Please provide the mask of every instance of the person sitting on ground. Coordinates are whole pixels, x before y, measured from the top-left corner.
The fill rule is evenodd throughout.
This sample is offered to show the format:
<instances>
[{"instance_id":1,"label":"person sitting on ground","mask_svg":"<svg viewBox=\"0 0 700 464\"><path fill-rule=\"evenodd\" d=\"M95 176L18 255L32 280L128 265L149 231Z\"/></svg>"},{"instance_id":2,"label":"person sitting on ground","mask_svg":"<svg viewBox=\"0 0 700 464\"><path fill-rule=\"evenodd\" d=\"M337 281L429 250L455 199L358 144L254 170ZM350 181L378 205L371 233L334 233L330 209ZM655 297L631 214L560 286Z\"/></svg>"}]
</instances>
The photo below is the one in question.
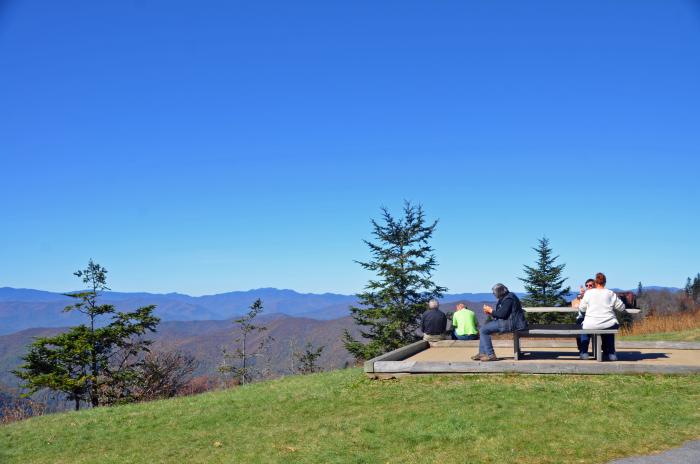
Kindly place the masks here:
<instances>
[{"instance_id":1,"label":"person sitting on ground","mask_svg":"<svg viewBox=\"0 0 700 464\"><path fill-rule=\"evenodd\" d=\"M580 359L589 359L588 349L589 345L590 337L588 334L583 334L576 337ZM573 308L579 308L580 303L586 291L595 288L595 283L594 279L588 279L585 283L585 287L581 286L579 294L571 303ZM584 319L584 314L579 310L576 320L576 324L578 328L582 328L582 323Z\"/></svg>"},{"instance_id":2,"label":"person sitting on ground","mask_svg":"<svg viewBox=\"0 0 700 464\"><path fill-rule=\"evenodd\" d=\"M477 321L475 313L466 307L462 302L456 305L456 311L453 315L452 320L452 324L454 328L452 335L452 340L475 340L478 338Z\"/></svg>"},{"instance_id":3,"label":"person sitting on ground","mask_svg":"<svg viewBox=\"0 0 700 464\"><path fill-rule=\"evenodd\" d=\"M421 329L423 333L423 340L430 342L444 340L447 323L447 319L446 314L439 310L439 302L435 299L431 299L428 303L428 310L423 313L421 320Z\"/></svg>"},{"instance_id":4,"label":"person sitting on ground","mask_svg":"<svg viewBox=\"0 0 700 464\"><path fill-rule=\"evenodd\" d=\"M610 290L605 288L606 282L606 276L602 273L597 273L595 277L595 287L586 291L578 307L579 311L584 314L584 319L582 323L582 328L587 330L604 329L616 329L620 327L614 311L616 310L620 311L626 309L624 304L616 294ZM602 352L604 360L617 361L614 338L614 334L602 335Z\"/></svg>"},{"instance_id":5,"label":"person sitting on ground","mask_svg":"<svg viewBox=\"0 0 700 464\"><path fill-rule=\"evenodd\" d=\"M495 309L488 305L484 305L484 312L494 318L482 326L480 330L480 336L479 353L471 358L474 360L485 361L494 361L498 360L495 354L491 338L491 334L496 333L504 333L527 329L527 323L522 305L519 299L514 293L510 292L505 285L498 283L492 289L494 295L497 299L497 304Z\"/></svg>"}]
</instances>

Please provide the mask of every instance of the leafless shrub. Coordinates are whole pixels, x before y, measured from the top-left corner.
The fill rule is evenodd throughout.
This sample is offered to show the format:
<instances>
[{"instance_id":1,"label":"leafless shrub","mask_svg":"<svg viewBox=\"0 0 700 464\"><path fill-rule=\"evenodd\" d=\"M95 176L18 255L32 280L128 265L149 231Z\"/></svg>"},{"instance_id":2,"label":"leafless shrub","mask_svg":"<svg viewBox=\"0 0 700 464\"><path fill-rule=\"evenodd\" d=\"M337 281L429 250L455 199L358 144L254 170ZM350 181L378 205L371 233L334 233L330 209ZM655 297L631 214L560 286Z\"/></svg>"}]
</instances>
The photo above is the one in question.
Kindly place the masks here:
<instances>
[{"instance_id":1,"label":"leafless shrub","mask_svg":"<svg viewBox=\"0 0 700 464\"><path fill-rule=\"evenodd\" d=\"M0 424L3 425L37 416L40 416L44 414L46 410L46 406L42 403L37 402L30 400L18 400L6 405L4 405L0 411Z\"/></svg>"},{"instance_id":2,"label":"leafless shrub","mask_svg":"<svg viewBox=\"0 0 700 464\"><path fill-rule=\"evenodd\" d=\"M177 351L151 352L146 355L143 361L139 383L135 396L139 401L147 401L175 396L181 393L191 381L192 374L197 367L197 361L190 355Z\"/></svg>"},{"instance_id":3,"label":"leafless shrub","mask_svg":"<svg viewBox=\"0 0 700 464\"><path fill-rule=\"evenodd\" d=\"M207 376L198 376L191 379L177 391L177 396L187 396L194 395L207 392L216 389L217 385L217 381Z\"/></svg>"},{"instance_id":4,"label":"leafless shrub","mask_svg":"<svg viewBox=\"0 0 700 464\"><path fill-rule=\"evenodd\" d=\"M638 297L638 304L644 316L655 315L665 315L678 312L693 311L696 305L684 292L664 290L648 290Z\"/></svg>"}]
</instances>

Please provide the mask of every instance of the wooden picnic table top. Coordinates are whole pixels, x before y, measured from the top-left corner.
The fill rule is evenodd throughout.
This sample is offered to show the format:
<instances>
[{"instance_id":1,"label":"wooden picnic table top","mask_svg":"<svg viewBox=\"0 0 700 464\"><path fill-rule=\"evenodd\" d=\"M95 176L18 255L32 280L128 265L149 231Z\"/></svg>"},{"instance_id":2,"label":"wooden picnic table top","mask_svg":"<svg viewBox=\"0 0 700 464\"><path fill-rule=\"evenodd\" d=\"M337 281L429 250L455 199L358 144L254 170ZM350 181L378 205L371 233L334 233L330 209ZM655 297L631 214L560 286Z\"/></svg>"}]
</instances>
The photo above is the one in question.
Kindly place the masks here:
<instances>
[{"instance_id":1,"label":"wooden picnic table top","mask_svg":"<svg viewBox=\"0 0 700 464\"><path fill-rule=\"evenodd\" d=\"M541 313L548 313L552 312L567 313L574 313L578 312L578 308L568 307L524 307L524 312ZM631 314L636 314L641 311L638 309L634 309L630 308L625 310L627 312Z\"/></svg>"}]
</instances>

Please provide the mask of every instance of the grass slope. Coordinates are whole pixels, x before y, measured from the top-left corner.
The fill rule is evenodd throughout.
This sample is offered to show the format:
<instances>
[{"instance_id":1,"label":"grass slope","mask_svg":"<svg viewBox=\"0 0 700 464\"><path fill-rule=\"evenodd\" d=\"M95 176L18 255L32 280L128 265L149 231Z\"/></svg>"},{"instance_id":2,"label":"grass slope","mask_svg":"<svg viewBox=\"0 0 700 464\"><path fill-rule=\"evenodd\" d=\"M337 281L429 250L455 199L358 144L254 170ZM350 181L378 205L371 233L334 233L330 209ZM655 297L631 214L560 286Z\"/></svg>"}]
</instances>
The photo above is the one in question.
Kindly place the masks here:
<instances>
[{"instance_id":1,"label":"grass slope","mask_svg":"<svg viewBox=\"0 0 700 464\"><path fill-rule=\"evenodd\" d=\"M522 376L514 375L413 377L389 381L369 381L357 368L303 377L297 376L230 390L149 403L51 415L0 427L0 463L154 463L285 462L314 463L341 462L371 463L464 462L503 463L604 462L622 456L655 452L700 436L700 376Z\"/></svg>"}]
</instances>

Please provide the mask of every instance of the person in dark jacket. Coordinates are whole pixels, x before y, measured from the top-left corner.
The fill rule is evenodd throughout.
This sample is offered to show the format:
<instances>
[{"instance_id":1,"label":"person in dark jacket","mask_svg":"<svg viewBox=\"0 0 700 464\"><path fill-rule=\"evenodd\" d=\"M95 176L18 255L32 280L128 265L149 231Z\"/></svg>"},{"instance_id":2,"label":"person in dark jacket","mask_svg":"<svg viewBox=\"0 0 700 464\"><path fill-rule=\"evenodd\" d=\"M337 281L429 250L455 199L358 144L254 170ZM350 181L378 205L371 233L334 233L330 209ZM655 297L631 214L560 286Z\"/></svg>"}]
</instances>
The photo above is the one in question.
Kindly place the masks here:
<instances>
[{"instance_id":1,"label":"person in dark jacket","mask_svg":"<svg viewBox=\"0 0 700 464\"><path fill-rule=\"evenodd\" d=\"M446 332L447 320L446 314L439 310L439 302L435 299L431 299L428 303L428 310L423 313L421 320L421 329L424 334L423 339L429 342L443 340L445 339L444 333Z\"/></svg>"},{"instance_id":2,"label":"person in dark jacket","mask_svg":"<svg viewBox=\"0 0 700 464\"><path fill-rule=\"evenodd\" d=\"M505 285L498 283L492 289L494 295L498 300L495 309L488 305L484 305L484 312L494 318L482 326L480 330L480 336L479 353L471 358L474 360L485 361L494 361L498 360L494 351L491 338L491 334L496 333L504 333L527 329L527 323L521 302L515 294L509 291Z\"/></svg>"}]
</instances>

